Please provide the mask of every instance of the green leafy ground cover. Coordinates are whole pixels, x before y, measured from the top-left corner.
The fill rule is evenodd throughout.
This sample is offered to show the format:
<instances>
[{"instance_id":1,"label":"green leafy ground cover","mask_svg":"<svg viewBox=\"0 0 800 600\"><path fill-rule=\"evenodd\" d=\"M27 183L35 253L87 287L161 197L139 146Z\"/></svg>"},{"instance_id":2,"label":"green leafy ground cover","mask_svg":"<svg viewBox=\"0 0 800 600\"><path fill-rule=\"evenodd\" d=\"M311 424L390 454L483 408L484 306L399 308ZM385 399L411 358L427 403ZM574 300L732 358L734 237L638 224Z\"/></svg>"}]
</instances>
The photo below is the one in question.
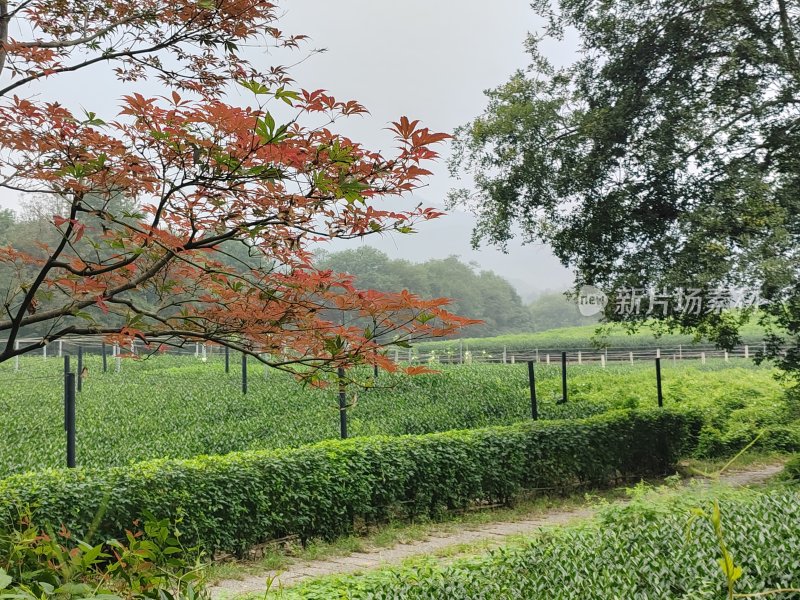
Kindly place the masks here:
<instances>
[{"instance_id":1,"label":"green leafy ground cover","mask_svg":"<svg viewBox=\"0 0 800 600\"><path fill-rule=\"evenodd\" d=\"M334 388L321 390L303 386L274 370L265 378L261 366L250 365L249 394L241 394L238 360L232 360L231 374L226 375L219 356L204 364L193 357L159 357L140 362L125 361L121 372L101 373L99 356L88 356L86 362L90 371L77 402L78 465L93 467L124 465L153 458L186 458L202 454L222 454L233 451L295 446L338 437L338 411ZM441 374L412 377L379 377L377 389L348 392L350 436L414 434L516 423L529 418L530 410L526 366L508 365L441 366ZM759 427L785 425L800 417L771 369L742 360L727 362L665 362L663 371L666 406L693 407L704 411L710 423L701 440L709 455L724 454L745 444ZM10 362L0 366L0 477L29 470L62 466L64 458L62 363L56 359L24 358L17 373ZM594 364L569 367L569 404L560 405L560 368L555 365L537 365L537 378L540 412L543 419L584 417L614 408L650 407L656 404L654 369L650 363L611 365L605 370ZM785 441L790 446L794 440L790 431Z\"/></svg>"},{"instance_id":2,"label":"green leafy ground cover","mask_svg":"<svg viewBox=\"0 0 800 600\"><path fill-rule=\"evenodd\" d=\"M719 561L722 553L710 519L697 517L694 511L701 509L708 515L713 514L713 500L720 501L722 534L734 568L741 567L741 576L734 584L733 591L742 594L785 588L800 588L800 490L791 487L762 492L722 489L649 493L642 495L628 506L608 508L598 520L578 526L556 529L485 554L442 565L430 558L362 575L320 579L269 595L282 600L363 599L444 600L481 599L504 600L547 599L567 600L652 599L721 600L728 597L728 585ZM766 596L778 600L800 599L798 591Z\"/></svg>"}]
</instances>

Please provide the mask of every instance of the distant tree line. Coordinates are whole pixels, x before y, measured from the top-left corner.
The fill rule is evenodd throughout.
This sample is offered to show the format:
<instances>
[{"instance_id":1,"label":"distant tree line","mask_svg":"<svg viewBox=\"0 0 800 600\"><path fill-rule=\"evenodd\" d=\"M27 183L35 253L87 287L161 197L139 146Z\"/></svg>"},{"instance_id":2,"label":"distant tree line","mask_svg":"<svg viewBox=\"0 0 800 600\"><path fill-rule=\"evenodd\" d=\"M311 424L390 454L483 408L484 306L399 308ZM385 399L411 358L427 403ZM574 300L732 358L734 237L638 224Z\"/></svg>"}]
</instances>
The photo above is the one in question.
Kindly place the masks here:
<instances>
[{"instance_id":1,"label":"distant tree line","mask_svg":"<svg viewBox=\"0 0 800 600\"><path fill-rule=\"evenodd\" d=\"M432 259L420 264L401 259L392 259L382 252L367 245L356 249L330 253L321 251L318 255L318 266L353 275L360 287L385 291L398 291L404 289L424 297L446 297L452 299L452 310L459 314L484 321L484 324L470 327L466 333L470 336L483 337L515 332L540 331L554 328L589 324L597 322L596 318L583 317L577 310L575 304L560 292L542 292L527 307L515 289L507 280L491 271L480 269L476 264L467 264L454 255L444 259Z\"/></svg>"},{"instance_id":2,"label":"distant tree line","mask_svg":"<svg viewBox=\"0 0 800 600\"><path fill-rule=\"evenodd\" d=\"M322 251L317 254L317 266L353 275L360 288L391 292L405 289L422 297L446 297L452 299L452 310L461 315L482 320L485 324L473 326L465 333L473 338L517 332L532 332L594 323L598 319L581 316L572 301L559 291L544 291L527 304L507 280L491 271L481 269L475 264L467 264L455 256L418 263L392 258L368 245L356 249L330 253ZM21 211L0 210L0 246L9 245L32 254L38 253L38 243L54 244L58 235L52 223L52 215L60 212L50 199L35 199L25 203ZM272 265L263 264L257 257L251 257L246 246L239 243L226 244L224 260L242 268L271 269ZM5 296L12 290L5 289L14 279L0 267L0 295ZM47 334L43 327L25 327L25 335L32 337ZM99 322L115 318L94 309L92 317ZM156 300L141 291L139 300L146 305ZM119 210L135 211L135 206L123 206Z\"/></svg>"}]
</instances>

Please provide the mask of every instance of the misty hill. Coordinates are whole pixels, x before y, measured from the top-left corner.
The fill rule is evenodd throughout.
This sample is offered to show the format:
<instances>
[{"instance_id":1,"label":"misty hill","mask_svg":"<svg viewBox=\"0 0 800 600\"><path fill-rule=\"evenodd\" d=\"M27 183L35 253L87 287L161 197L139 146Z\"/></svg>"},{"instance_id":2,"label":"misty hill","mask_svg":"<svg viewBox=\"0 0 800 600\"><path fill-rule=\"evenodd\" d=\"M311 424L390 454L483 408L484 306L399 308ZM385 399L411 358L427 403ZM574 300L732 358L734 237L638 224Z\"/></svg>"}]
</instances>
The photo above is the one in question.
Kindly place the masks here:
<instances>
[{"instance_id":1,"label":"misty hill","mask_svg":"<svg viewBox=\"0 0 800 600\"><path fill-rule=\"evenodd\" d=\"M359 287L388 292L406 290L423 297L446 297L452 299L451 311L461 315L483 320L484 324L469 328L470 335L479 337L511 332L528 331L534 326L531 314L512 285L508 281L491 271L481 270L474 264L466 264L454 256L443 259L434 259L421 263L414 263L400 259L390 259L385 253L368 246L363 246L356 249L318 255L318 266L353 275Z\"/></svg>"}]
</instances>

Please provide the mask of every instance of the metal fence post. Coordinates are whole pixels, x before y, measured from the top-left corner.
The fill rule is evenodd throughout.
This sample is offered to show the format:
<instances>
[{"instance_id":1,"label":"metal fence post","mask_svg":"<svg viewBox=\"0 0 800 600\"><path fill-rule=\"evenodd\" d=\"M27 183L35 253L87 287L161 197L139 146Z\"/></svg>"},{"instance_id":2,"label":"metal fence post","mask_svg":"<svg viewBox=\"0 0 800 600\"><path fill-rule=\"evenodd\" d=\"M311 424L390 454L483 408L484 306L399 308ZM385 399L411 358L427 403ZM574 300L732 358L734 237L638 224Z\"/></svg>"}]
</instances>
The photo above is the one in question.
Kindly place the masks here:
<instances>
[{"instance_id":1,"label":"metal fence post","mask_svg":"<svg viewBox=\"0 0 800 600\"><path fill-rule=\"evenodd\" d=\"M69 387L68 382L68 377L70 373L70 355L64 355L64 395L64 427L65 431L67 430L68 416L68 391Z\"/></svg>"},{"instance_id":2,"label":"metal fence post","mask_svg":"<svg viewBox=\"0 0 800 600\"><path fill-rule=\"evenodd\" d=\"M657 386L657 392L658 406L659 408L663 407L662 379L661 376L661 361L660 357L655 359L656 372Z\"/></svg>"},{"instance_id":3,"label":"metal fence post","mask_svg":"<svg viewBox=\"0 0 800 600\"><path fill-rule=\"evenodd\" d=\"M565 403L568 401L567 382L567 352L562 352L562 390L562 398L561 403Z\"/></svg>"},{"instance_id":4,"label":"metal fence post","mask_svg":"<svg viewBox=\"0 0 800 600\"><path fill-rule=\"evenodd\" d=\"M529 381L531 408L531 415L533 420L538 420L538 410L536 392L535 382L534 361L527 361Z\"/></svg>"},{"instance_id":5,"label":"metal fence post","mask_svg":"<svg viewBox=\"0 0 800 600\"><path fill-rule=\"evenodd\" d=\"M340 419L340 435L341 439L347 439L347 423L345 377L345 372L343 367L339 367L337 372L338 376L339 390L338 396Z\"/></svg>"},{"instance_id":6,"label":"metal fence post","mask_svg":"<svg viewBox=\"0 0 800 600\"><path fill-rule=\"evenodd\" d=\"M247 371L247 356L243 351L241 359L242 389L242 393L246 394L248 390Z\"/></svg>"},{"instance_id":7,"label":"metal fence post","mask_svg":"<svg viewBox=\"0 0 800 600\"><path fill-rule=\"evenodd\" d=\"M102 356L102 365L103 373L107 373L107 351L105 342L103 342L101 346Z\"/></svg>"},{"instance_id":8,"label":"metal fence post","mask_svg":"<svg viewBox=\"0 0 800 600\"><path fill-rule=\"evenodd\" d=\"M230 368L229 351L229 347L225 346L225 353L224 351L225 357L225 374L229 373Z\"/></svg>"},{"instance_id":9,"label":"metal fence post","mask_svg":"<svg viewBox=\"0 0 800 600\"><path fill-rule=\"evenodd\" d=\"M82 346L78 346L78 352L77 375L77 391L80 392L82 391L83 369L83 353Z\"/></svg>"},{"instance_id":10,"label":"metal fence post","mask_svg":"<svg viewBox=\"0 0 800 600\"><path fill-rule=\"evenodd\" d=\"M65 393L66 423L66 431L67 443L66 448L67 468L75 468L76 464L76 446L75 442L76 424L75 373L67 373L65 380L66 384Z\"/></svg>"}]
</instances>

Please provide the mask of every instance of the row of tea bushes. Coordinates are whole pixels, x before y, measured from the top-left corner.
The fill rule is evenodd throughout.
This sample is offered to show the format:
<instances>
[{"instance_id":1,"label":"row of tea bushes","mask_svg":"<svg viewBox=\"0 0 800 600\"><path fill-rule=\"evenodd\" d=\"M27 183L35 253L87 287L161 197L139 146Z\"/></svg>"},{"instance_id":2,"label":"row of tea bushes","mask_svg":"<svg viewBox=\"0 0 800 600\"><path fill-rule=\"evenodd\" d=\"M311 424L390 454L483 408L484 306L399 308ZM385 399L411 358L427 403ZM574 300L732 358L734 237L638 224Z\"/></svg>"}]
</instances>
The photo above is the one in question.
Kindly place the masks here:
<instances>
[{"instance_id":1,"label":"row of tea bushes","mask_svg":"<svg viewBox=\"0 0 800 600\"><path fill-rule=\"evenodd\" d=\"M552 600L659 600L668 599L719 600L727 597L727 583L718 561L720 551L709 519L692 520L688 508L679 504L667 510L639 504L609 513L596 524L550 531L521 544L499 549L479 557L440 566L433 561L372 572L362 576L349 576L315 581L269 596L286 600L326 600L333 598L352 600L537 600L545 598ZM721 501L723 532L735 566L742 568L742 576L735 584L735 591L783 600L800 598L800 592L765 593L774 589L800 588L800 492L796 487L762 494L736 493ZM708 501L701 505L708 515L713 509Z\"/></svg>"},{"instance_id":2,"label":"row of tea bushes","mask_svg":"<svg viewBox=\"0 0 800 600\"><path fill-rule=\"evenodd\" d=\"M655 410L615 411L583 420L524 422L516 425L415 436L357 438L325 442L293 449L245 452L185 459L160 459L112 469L49 470L13 476L0 481L0 520L13 521L20 507L30 507L36 522L64 526L79 538L85 536L92 523L96 536L120 538L133 522L148 514L181 521L185 544L198 544L209 551L230 551L239 553L257 543L294 534L305 540L313 537L334 538L352 531L355 521L378 522L394 517L429 516L481 502L506 502L524 489L569 487L576 485L602 485L621 477L660 474L693 449L703 418L692 411Z\"/></svg>"}]
</instances>

